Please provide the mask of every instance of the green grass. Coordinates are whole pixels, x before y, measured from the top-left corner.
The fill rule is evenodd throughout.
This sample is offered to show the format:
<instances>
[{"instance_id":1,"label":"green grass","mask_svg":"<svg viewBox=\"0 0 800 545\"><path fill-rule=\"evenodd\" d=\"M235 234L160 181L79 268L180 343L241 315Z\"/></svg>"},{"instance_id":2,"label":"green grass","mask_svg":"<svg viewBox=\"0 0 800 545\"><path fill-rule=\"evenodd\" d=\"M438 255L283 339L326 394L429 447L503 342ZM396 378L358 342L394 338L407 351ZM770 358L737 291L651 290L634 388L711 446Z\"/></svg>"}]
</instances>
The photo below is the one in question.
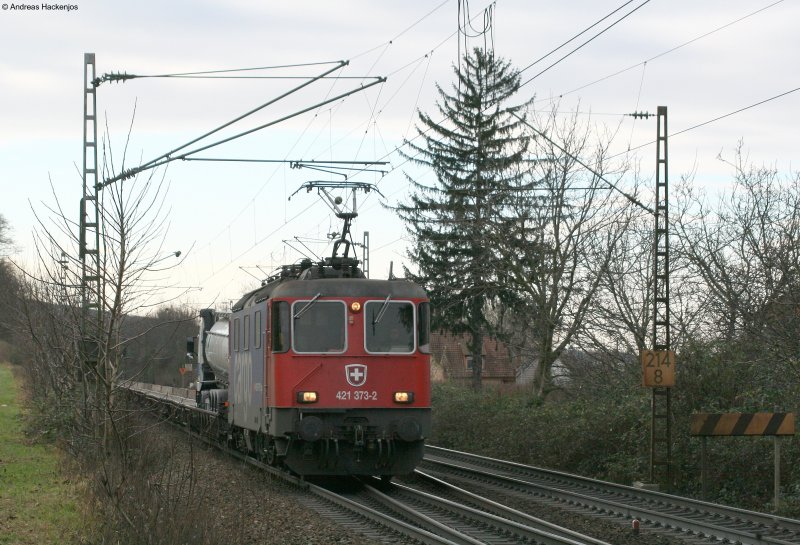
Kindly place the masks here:
<instances>
[{"instance_id":1,"label":"green grass","mask_svg":"<svg viewBox=\"0 0 800 545\"><path fill-rule=\"evenodd\" d=\"M38 444L29 440L23 430L23 415L20 406L19 387L8 364L0 364L0 545L48 544L77 542L80 538L83 525L78 501L77 486L60 472L59 454L54 444Z\"/></svg>"}]
</instances>

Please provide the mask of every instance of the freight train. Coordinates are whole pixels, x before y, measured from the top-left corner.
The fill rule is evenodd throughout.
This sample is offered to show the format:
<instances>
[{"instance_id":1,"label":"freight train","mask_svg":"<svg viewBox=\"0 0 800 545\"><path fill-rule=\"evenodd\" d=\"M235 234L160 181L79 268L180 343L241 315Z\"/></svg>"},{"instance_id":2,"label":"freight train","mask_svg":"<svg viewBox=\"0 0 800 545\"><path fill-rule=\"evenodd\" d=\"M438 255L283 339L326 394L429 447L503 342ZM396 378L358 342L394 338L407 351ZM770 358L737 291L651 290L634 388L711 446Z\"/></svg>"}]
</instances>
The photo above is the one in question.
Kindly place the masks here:
<instances>
[{"instance_id":1,"label":"freight train","mask_svg":"<svg viewBox=\"0 0 800 545\"><path fill-rule=\"evenodd\" d=\"M298 475L370 475L384 478L411 473L423 456L424 442L430 431L430 306L425 290L418 285L403 279L376 280L366 278L355 258L348 256L349 243L345 239L352 216L347 217L342 237L334 248L333 256L315 262L309 259L284 267L260 287L246 294L226 312L203 309L198 336L189 342L197 362L195 384L197 406L222 423L222 432L229 443L274 465L282 465ZM344 256L338 256L337 246L346 244Z\"/></svg>"}]
</instances>

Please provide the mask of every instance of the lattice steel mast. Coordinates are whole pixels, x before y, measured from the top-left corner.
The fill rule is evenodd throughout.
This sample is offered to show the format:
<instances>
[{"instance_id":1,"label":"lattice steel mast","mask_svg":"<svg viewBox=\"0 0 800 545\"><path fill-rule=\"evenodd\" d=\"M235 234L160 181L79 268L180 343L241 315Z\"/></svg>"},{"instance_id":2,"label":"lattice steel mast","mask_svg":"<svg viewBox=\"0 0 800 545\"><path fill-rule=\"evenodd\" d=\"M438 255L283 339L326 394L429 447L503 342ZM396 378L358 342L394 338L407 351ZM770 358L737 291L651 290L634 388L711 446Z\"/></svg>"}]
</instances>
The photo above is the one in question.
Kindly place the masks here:
<instances>
[{"instance_id":1,"label":"lattice steel mast","mask_svg":"<svg viewBox=\"0 0 800 545\"><path fill-rule=\"evenodd\" d=\"M102 259L100 245L100 206L98 196L96 86L95 53L84 53L84 103L83 126L83 156L82 169L83 191L80 202L79 245L79 255L81 262L81 332L83 344L84 360L90 366L98 361L98 350L103 320L102 295Z\"/></svg>"},{"instance_id":2,"label":"lattice steel mast","mask_svg":"<svg viewBox=\"0 0 800 545\"><path fill-rule=\"evenodd\" d=\"M657 150L656 191L653 260L653 284L652 349L658 352L671 352L670 329L669 266L669 218L668 195L668 153L667 106L658 106L657 111ZM669 487L672 481L671 462L671 387L655 387L652 391L652 413L650 459L650 479L651 483L662 482Z\"/></svg>"}]
</instances>

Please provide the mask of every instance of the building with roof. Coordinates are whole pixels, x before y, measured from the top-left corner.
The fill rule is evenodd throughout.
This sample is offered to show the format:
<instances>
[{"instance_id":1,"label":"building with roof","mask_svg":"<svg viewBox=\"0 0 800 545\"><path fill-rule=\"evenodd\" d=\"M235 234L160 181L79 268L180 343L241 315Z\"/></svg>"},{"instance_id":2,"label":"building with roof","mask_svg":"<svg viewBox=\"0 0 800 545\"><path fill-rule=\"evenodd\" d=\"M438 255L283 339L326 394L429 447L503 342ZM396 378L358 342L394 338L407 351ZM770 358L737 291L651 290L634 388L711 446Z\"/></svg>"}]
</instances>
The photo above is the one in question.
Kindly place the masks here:
<instances>
[{"instance_id":1,"label":"building with roof","mask_svg":"<svg viewBox=\"0 0 800 545\"><path fill-rule=\"evenodd\" d=\"M473 355L468 347L468 335L454 335L443 332L431 332L431 377L434 382L439 382L452 380L465 381L471 380ZM482 379L483 383L494 383L499 384L515 382L517 363L507 345L496 339L487 336L484 338L482 354L483 358Z\"/></svg>"}]
</instances>

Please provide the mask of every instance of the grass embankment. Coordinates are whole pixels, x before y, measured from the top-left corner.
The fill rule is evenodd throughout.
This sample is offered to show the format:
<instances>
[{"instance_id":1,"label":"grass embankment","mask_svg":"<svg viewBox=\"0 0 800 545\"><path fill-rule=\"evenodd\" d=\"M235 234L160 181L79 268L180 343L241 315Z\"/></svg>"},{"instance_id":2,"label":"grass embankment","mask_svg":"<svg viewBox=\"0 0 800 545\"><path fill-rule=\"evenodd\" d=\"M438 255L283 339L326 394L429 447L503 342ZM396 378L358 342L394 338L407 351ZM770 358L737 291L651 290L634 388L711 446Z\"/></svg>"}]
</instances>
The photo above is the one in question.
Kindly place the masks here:
<instances>
[{"instance_id":1,"label":"grass embankment","mask_svg":"<svg viewBox=\"0 0 800 545\"><path fill-rule=\"evenodd\" d=\"M23 413L20 404L20 388L8 364L0 364L0 545L15 545L68 543L78 541L82 526L76 488L59 470L59 454L54 445L33 442L27 438L23 430Z\"/></svg>"}]
</instances>

